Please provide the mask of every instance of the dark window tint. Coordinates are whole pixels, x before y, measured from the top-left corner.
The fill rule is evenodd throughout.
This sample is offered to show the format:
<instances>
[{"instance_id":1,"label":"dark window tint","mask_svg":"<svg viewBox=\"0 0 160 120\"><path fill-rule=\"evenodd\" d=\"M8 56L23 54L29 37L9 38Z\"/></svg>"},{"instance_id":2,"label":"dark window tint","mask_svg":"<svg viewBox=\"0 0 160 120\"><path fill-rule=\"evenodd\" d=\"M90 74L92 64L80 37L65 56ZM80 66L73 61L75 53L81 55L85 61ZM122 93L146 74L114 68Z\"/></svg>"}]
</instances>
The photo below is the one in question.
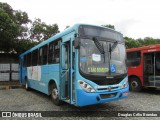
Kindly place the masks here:
<instances>
[{"instance_id":1,"label":"dark window tint","mask_svg":"<svg viewBox=\"0 0 160 120\"><path fill-rule=\"evenodd\" d=\"M38 48L36 51L35 49L32 53L32 66L36 66L38 63Z\"/></svg>"},{"instance_id":2,"label":"dark window tint","mask_svg":"<svg viewBox=\"0 0 160 120\"><path fill-rule=\"evenodd\" d=\"M156 70L160 71L160 52L157 52L155 58L156 62L155 67L156 65ZM160 73L160 72L159 71L159 73Z\"/></svg>"},{"instance_id":3,"label":"dark window tint","mask_svg":"<svg viewBox=\"0 0 160 120\"><path fill-rule=\"evenodd\" d=\"M98 27L92 26L80 26L79 29L80 36L87 36L96 37L94 36L105 38L110 39L113 40L111 39L118 41L123 42L123 38L122 34L119 33L107 28Z\"/></svg>"},{"instance_id":4,"label":"dark window tint","mask_svg":"<svg viewBox=\"0 0 160 120\"><path fill-rule=\"evenodd\" d=\"M31 66L31 53L28 53L27 55L27 59L26 62L27 60L26 64L27 62L26 66L28 67Z\"/></svg>"},{"instance_id":5,"label":"dark window tint","mask_svg":"<svg viewBox=\"0 0 160 120\"><path fill-rule=\"evenodd\" d=\"M42 47L39 49L39 65L43 65L47 64L47 57L48 45L46 45Z\"/></svg>"},{"instance_id":6,"label":"dark window tint","mask_svg":"<svg viewBox=\"0 0 160 120\"><path fill-rule=\"evenodd\" d=\"M141 52L140 51L137 51L133 52L128 52L127 55L127 66L138 66L140 63Z\"/></svg>"},{"instance_id":7,"label":"dark window tint","mask_svg":"<svg viewBox=\"0 0 160 120\"><path fill-rule=\"evenodd\" d=\"M49 64L58 63L59 63L60 51L60 41L54 41L56 42L51 42L49 45L49 49L48 62Z\"/></svg>"},{"instance_id":8,"label":"dark window tint","mask_svg":"<svg viewBox=\"0 0 160 120\"><path fill-rule=\"evenodd\" d=\"M60 59L60 42L58 40L56 43L55 41L54 50L54 54L55 60L54 61L55 63L59 63Z\"/></svg>"},{"instance_id":9,"label":"dark window tint","mask_svg":"<svg viewBox=\"0 0 160 120\"><path fill-rule=\"evenodd\" d=\"M49 49L48 60L49 65L50 64L54 63L54 43L52 41L49 45Z\"/></svg>"}]
</instances>

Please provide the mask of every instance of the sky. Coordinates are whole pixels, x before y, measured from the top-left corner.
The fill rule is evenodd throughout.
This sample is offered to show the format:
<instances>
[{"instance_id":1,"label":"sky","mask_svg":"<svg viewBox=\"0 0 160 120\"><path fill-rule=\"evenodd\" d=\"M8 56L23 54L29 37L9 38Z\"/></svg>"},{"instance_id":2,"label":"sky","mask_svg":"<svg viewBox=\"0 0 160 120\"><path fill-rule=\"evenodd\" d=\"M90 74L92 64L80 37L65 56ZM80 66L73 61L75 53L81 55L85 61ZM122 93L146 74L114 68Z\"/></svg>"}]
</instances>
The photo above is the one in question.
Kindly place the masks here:
<instances>
[{"instance_id":1,"label":"sky","mask_svg":"<svg viewBox=\"0 0 160 120\"><path fill-rule=\"evenodd\" d=\"M27 12L27 13L29 17L33 22L36 18L39 18L44 22L47 24L58 24L60 31L63 31L66 27L67 26L71 26L77 23L85 23L89 24L102 25L109 24L114 25L116 30L120 32L125 36L134 38L135 39L147 37L160 38L160 0L0 0L0 2L5 2L9 4L14 10L19 10Z\"/></svg>"}]
</instances>

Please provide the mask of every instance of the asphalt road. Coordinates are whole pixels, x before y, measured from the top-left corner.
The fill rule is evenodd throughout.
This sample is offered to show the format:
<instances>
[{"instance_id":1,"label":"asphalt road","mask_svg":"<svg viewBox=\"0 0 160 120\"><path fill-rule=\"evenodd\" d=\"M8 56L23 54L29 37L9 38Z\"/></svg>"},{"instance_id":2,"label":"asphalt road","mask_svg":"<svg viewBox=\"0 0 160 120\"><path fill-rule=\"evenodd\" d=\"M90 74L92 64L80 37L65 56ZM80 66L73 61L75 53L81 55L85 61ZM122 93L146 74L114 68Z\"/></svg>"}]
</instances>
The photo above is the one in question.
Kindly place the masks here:
<instances>
[{"instance_id":1,"label":"asphalt road","mask_svg":"<svg viewBox=\"0 0 160 120\"><path fill-rule=\"evenodd\" d=\"M110 117L111 114L115 114L117 113L111 112L109 115L109 111L136 111L136 112L143 111L160 111L160 90L148 90L146 89L141 92L130 92L129 98L117 101L107 103L103 104L94 105L83 107L78 107L65 103L60 106L58 106L54 105L50 99L50 97L44 94L34 90L28 91L24 89L11 89L7 90L0 90L0 111L63 111L61 112L61 113L59 117L55 117L55 118L60 119L76 119L74 118L81 119L106 119L107 113ZM151 118L152 117L119 117L113 117L109 119L142 119L149 119L147 120L156 119L158 120L160 117L159 118L155 117ZM68 113L63 112L64 111L77 111L80 113L86 112L85 113L84 117L83 114L78 117L61 117L67 115ZM96 116L95 118L97 112L99 113L97 118ZM101 116L100 114L105 114ZM46 118L48 119L53 119L51 118ZM95 112L90 112L90 111L94 111ZM77 114L79 113L75 113L73 114ZM45 118L41 118L44 119L46 119ZM104 112L99 112L102 111Z\"/></svg>"}]
</instances>

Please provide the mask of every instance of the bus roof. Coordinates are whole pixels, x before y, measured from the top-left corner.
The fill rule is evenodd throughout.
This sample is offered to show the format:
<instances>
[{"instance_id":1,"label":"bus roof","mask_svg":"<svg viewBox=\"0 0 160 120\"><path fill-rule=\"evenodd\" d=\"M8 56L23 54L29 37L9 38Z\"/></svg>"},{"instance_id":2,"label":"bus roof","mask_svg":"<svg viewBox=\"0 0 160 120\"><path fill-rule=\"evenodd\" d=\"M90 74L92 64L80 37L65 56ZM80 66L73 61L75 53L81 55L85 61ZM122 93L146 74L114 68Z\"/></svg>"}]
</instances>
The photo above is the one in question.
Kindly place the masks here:
<instances>
[{"instance_id":1,"label":"bus roof","mask_svg":"<svg viewBox=\"0 0 160 120\"><path fill-rule=\"evenodd\" d=\"M127 49L127 52L138 51L144 50L153 49L160 48L160 44L154 44L156 45L152 45L140 47Z\"/></svg>"},{"instance_id":2,"label":"bus roof","mask_svg":"<svg viewBox=\"0 0 160 120\"><path fill-rule=\"evenodd\" d=\"M43 42L26 51L20 55L20 57L34 50L38 49L38 48L43 46L47 44L52 41L56 40L62 37L63 36L64 36L74 31L78 33L78 29L80 25L94 26L97 27L105 28L107 27L100 26L89 24L82 24L78 23L80 24L75 24L74 26L70 27L59 33L49 38ZM108 28L106 29L108 29L116 32L120 34L122 34L112 29Z\"/></svg>"}]
</instances>

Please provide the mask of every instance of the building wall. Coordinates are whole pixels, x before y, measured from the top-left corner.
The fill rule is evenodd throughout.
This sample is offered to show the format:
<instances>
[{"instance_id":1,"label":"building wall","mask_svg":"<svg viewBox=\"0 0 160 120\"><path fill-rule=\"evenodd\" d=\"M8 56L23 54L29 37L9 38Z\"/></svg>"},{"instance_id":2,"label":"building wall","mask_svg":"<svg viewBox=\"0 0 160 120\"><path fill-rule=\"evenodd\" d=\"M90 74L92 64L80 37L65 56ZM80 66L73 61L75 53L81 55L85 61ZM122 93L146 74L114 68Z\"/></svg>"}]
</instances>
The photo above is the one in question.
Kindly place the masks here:
<instances>
[{"instance_id":1,"label":"building wall","mask_svg":"<svg viewBox=\"0 0 160 120\"><path fill-rule=\"evenodd\" d=\"M13 81L18 80L18 55L14 54L12 54L0 53L0 81Z\"/></svg>"}]
</instances>

